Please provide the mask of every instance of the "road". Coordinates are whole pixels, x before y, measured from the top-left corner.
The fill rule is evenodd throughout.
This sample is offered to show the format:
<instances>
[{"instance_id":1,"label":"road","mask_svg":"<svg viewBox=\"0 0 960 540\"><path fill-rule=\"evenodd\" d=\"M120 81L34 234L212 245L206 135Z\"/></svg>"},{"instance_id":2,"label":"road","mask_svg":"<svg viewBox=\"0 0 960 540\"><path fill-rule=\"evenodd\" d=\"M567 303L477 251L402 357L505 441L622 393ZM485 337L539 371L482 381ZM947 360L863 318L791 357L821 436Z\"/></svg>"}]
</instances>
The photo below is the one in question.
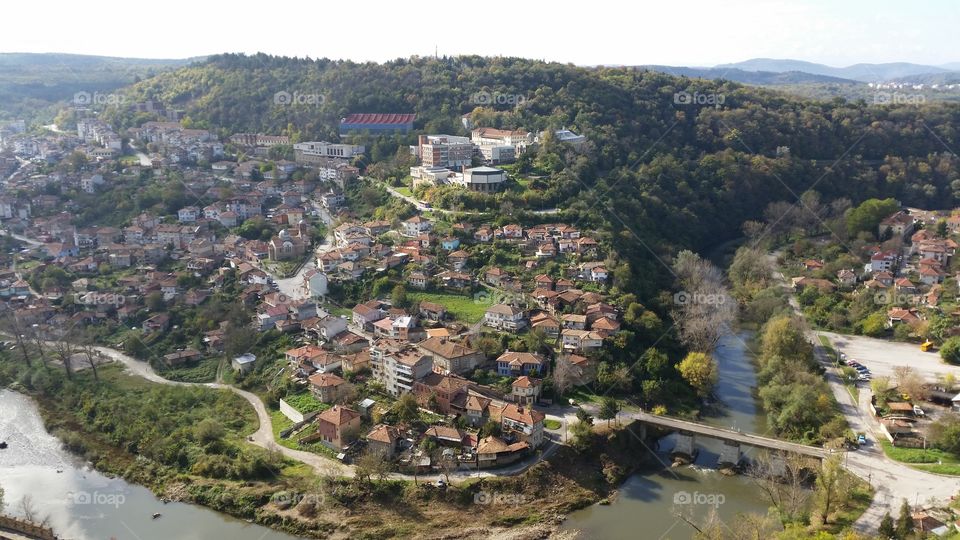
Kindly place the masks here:
<instances>
[{"instance_id":1,"label":"road","mask_svg":"<svg viewBox=\"0 0 960 540\"><path fill-rule=\"evenodd\" d=\"M855 360L869 368L873 376L884 376L893 377L895 366L909 366L914 368L917 373L931 382L935 382L941 376L951 373L960 380L960 366L954 366L944 363L937 352L922 352L916 344L901 343L861 336L854 336L822 331L818 333L828 337L837 350L845 353L849 359Z\"/></svg>"},{"instance_id":2,"label":"road","mask_svg":"<svg viewBox=\"0 0 960 540\"><path fill-rule=\"evenodd\" d=\"M449 214L480 215L486 213L478 211L458 211L429 207L416 198L404 195L392 187L385 183L381 183L390 195L404 200L415 206L419 211L428 211L436 213ZM532 210L531 213L541 215L548 215L560 213L560 209L555 208L550 209L536 210Z\"/></svg>"},{"instance_id":3,"label":"road","mask_svg":"<svg viewBox=\"0 0 960 540\"><path fill-rule=\"evenodd\" d=\"M915 469L887 457L877 442L885 438L879 431L879 424L865 408L870 401L870 391L866 388L859 388L858 401L854 399L842 382L833 359L822 346L815 331L809 331L808 338L813 344L817 360L826 369L825 378L851 430L869 434L868 444L856 451L846 452L844 457L846 467L857 476L868 481L874 487L875 493L872 503L854 524L854 529L865 534L874 534L886 512L895 517L902 502L905 498L911 505L922 504L932 500L944 503L960 491L960 479L933 474ZM782 274L774 270L774 276L788 292L789 303L797 316L804 317L796 298ZM776 253L769 255L772 268L776 269ZM873 364L868 359L864 364L874 369ZM881 342L884 347L890 346L889 342Z\"/></svg>"},{"instance_id":4,"label":"road","mask_svg":"<svg viewBox=\"0 0 960 540\"><path fill-rule=\"evenodd\" d=\"M307 464L318 474L326 476L334 476L351 478L355 476L355 467L312 453L293 449L278 445L274 440L271 416L260 398L256 395L227 384L215 383L192 383L173 381L164 378L155 372L148 362L137 360L115 349L104 347L96 347L97 351L107 357L124 365L129 373L155 383L179 386L200 386L213 389L227 389L242 397L255 409L259 422L258 430L247 439L250 443L265 449L278 451L287 458ZM522 473L535 463L552 455L558 449L558 443L548 440L540 454L511 465L494 470L480 471L457 470L449 475L452 482L461 482L471 478L478 478L516 475ZM435 482L446 477L442 474L414 475L394 473L389 478L396 480L427 482Z\"/></svg>"},{"instance_id":5,"label":"road","mask_svg":"<svg viewBox=\"0 0 960 540\"><path fill-rule=\"evenodd\" d=\"M38 240L20 235L12 233L6 229L1 229L0 234L4 235L9 236L15 239L28 244L32 246L40 246L44 244Z\"/></svg>"}]
</instances>

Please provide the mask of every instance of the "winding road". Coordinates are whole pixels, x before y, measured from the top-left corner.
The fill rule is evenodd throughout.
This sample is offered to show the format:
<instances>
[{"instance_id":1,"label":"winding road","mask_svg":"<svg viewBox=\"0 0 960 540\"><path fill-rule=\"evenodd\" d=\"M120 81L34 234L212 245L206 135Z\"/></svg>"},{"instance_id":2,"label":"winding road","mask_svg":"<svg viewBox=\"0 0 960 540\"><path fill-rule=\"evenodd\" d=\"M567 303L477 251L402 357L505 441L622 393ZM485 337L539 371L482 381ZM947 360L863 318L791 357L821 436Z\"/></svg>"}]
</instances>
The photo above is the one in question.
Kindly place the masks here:
<instances>
[{"instance_id":1,"label":"winding road","mask_svg":"<svg viewBox=\"0 0 960 540\"><path fill-rule=\"evenodd\" d=\"M807 336L814 346L816 358L825 370L825 378L851 430L870 434L869 443L858 450L845 453L845 466L857 476L868 481L875 491L872 503L853 525L854 529L865 534L875 533L885 513L896 516L903 499L913 506L922 505L932 501L944 503L960 491L960 479L921 471L887 457L877 442L886 438L879 430L879 424L865 408L871 400L870 389L858 387L859 391L858 400L854 399L842 382L833 360L821 344L817 332L810 330ZM803 313L795 296L781 273L774 271L774 277L781 282L787 291L790 304L797 316L803 318ZM772 268L776 269L776 254L770 254Z\"/></svg>"},{"instance_id":2,"label":"winding road","mask_svg":"<svg viewBox=\"0 0 960 540\"><path fill-rule=\"evenodd\" d=\"M124 365L128 373L138 376L155 383L179 386L197 386L215 389L227 389L242 397L255 409L259 422L259 429L249 437L248 442L265 449L279 452L289 459L301 462L311 467L319 475L351 478L355 476L355 467L309 452L288 448L277 444L273 437L272 419L263 402L257 395L230 385L219 383L193 383L174 381L164 378L155 372L149 363L135 359L115 349L104 347L95 347L96 351L108 358ZM470 478L476 478L517 475L523 472L532 465L554 453L559 446L549 439L545 444L546 448L539 454L507 467L498 468L494 471L474 471L460 470L450 473L450 481L461 482ZM393 473L388 478L395 480L435 482L446 477L442 474L412 475Z\"/></svg>"}]
</instances>

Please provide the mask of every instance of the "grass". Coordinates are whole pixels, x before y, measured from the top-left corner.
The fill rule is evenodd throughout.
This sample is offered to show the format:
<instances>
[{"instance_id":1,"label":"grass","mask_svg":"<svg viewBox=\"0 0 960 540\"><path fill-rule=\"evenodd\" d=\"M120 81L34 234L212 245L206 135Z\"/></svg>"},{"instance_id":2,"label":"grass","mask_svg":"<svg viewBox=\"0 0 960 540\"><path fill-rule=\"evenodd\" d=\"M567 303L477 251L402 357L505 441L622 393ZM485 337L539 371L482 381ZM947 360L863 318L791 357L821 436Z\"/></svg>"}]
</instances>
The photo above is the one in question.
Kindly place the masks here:
<instances>
[{"instance_id":1,"label":"grass","mask_svg":"<svg viewBox=\"0 0 960 540\"><path fill-rule=\"evenodd\" d=\"M402 195L403 195L407 197L414 197L412 190L408 187L397 187L393 189Z\"/></svg>"},{"instance_id":2,"label":"grass","mask_svg":"<svg viewBox=\"0 0 960 540\"><path fill-rule=\"evenodd\" d=\"M566 394L566 398L575 400L578 404L587 403L594 403L599 404L602 398L585 387L578 387Z\"/></svg>"},{"instance_id":3,"label":"grass","mask_svg":"<svg viewBox=\"0 0 960 540\"><path fill-rule=\"evenodd\" d=\"M544 425L545 429L552 430L556 430L562 428L562 423L558 420L548 418L544 420Z\"/></svg>"},{"instance_id":4,"label":"grass","mask_svg":"<svg viewBox=\"0 0 960 540\"><path fill-rule=\"evenodd\" d=\"M175 368L158 370L158 374L167 379L185 382L213 382L216 376L216 372L220 362L220 358L205 358L192 365Z\"/></svg>"},{"instance_id":5,"label":"grass","mask_svg":"<svg viewBox=\"0 0 960 540\"><path fill-rule=\"evenodd\" d=\"M909 465L917 469L933 473L954 476L960 476L960 459L954 455L939 449L933 448L924 449L920 448L908 448L896 447L891 443L885 440L880 443L886 455L892 459Z\"/></svg>"},{"instance_id":6,"label":"grass","mask_svg":"<svg viewBox=\"0 0 960 540\"><path fill-rule=\"evenodd\" d=\"M324 403L317 399L311 392L307 391L296 395L289 395L284 398L284 401L294 408L302 413L306 413L316 411L323 411L330 408L330 405Z\"/></svg>"},{"instance_id":7,"label":"grass","mask_svg":"<svg viewBox=\"0 0 960 540\"><path fill-rule=\"evenodd\" d=\"M472 324L480 321L483 317L486 310L490 307L489 304L475 301L473 297L459 295L448 293L426 292L407 292L408 298L414 301L427 301L436 303L444 306L452 316L459 320Z\"/></svg>"},{"instance_id":8,"label":"grass","mask_svg":"<svg viewBox=\"0 0 960 540\"><path fill-rule=\"evenodd\" d=\"M296 440L316 432L316 423L310 425L300 432L286 439L280 438L280 432L292 426L293 422L278 410L270 410L269 412L273 429L273 436L276 443L290 449L307 451L335 459L336 454L330 449L319 443L300 445Z\"/></svg>"}]
</instances>

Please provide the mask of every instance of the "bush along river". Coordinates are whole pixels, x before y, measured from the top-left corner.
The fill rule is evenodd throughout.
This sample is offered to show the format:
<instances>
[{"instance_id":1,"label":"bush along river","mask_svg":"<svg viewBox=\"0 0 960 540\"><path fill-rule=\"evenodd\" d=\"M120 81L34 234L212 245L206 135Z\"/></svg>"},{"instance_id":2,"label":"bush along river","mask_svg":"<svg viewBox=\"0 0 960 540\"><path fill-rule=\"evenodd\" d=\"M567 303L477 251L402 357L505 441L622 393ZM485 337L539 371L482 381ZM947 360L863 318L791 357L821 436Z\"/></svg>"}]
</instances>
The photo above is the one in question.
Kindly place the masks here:
<instances>
[{"instance_id":1,"label":"bush along river","mask_svg":"<svg viewBox=\"0 0 960 540\"><path fill-rule=\"evenodd\" d=\"M32 513L36 522L48 517L48 524L62 538L73 540L95 540L118 539L151 540L228 538L232 540L294 540L295 537L255 524L251 524L199 506L176 502L164 503L146 488L103 475L63 449L60 441L46 431L36 405L28 396L0 388L0 441L7 443L7 448L0 450L0 484L5 492L3 513L22 518Z\"/></svg>"},{"instance_id":2,"label":"bush along river","mask_svg":"<svg viewBox=\"0 0 960 540\"><path fill-rule=\"evenodd\" d=\"M702 525L712 514L727 523L733 523L739 513L766 513L769 505L748 476L726 476L716 468L723 442L702 437L695 439L699 454L691 466L672 467L669 454L675 443L675 435L670 435L660 440L656 450L659 466L633 474L622 486L616 498L608 505L595 505L571 514L562 527L566 530L580 530L580 538L628 539L642 538L689 539L697 532L691 523ZM719 365L719 379L714 393L718 400L711 415L702 417L702 422L722 427L763 434L767 429L763 412L753 392L757 385L751 332L743 331L723 337L714 355ZM755 450L745 446L740 449L747 459Z\"/></svg>"}]
</instances>

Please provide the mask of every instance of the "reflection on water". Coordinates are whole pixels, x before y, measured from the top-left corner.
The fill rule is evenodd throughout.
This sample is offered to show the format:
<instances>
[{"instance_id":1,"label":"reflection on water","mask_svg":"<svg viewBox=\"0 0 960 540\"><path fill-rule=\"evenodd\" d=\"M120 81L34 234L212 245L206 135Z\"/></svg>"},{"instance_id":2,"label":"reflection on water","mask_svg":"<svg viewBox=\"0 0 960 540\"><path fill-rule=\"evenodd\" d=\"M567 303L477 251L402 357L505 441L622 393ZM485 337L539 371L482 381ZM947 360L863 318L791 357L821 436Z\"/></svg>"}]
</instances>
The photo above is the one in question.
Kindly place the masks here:
<instances>
[{"instance_id":1,"label":"reflection on water","mask_svg":"<svg viewBox=\"0 0 960 540\"><path fill-rule=\"evenodd\" d=\"M73 540L131 539L136 540L195 540L219 538L234 540L294 540L292 536L286 535L258 525L250 524L198 506L180 503L163 504L146 488L104 476L62 450L58 440L46 432L33 402L28 397L0 388L0 441L6 441L10 447L0 451L0 485L5 489L6 513L24 516L20 501L25 497L29 498L39 517L49 516L50 524L61 537ZM158 512L163 515L154 521L152 515Z\"/></svg>"},{"instance_id":2,"label":"reflection on water","mask_svg":"<svg viewBox=\"0 0 960 540\"><path fill-rule=\"evenodd\" d=\"M596 505L570 515L563 528L580 530L583 538L626 539L644 538L681 539L691 538L697 532L686 520L701 523L712 514L729 523L736 519L737 514L752 512L765 513L769 504L760 496L751 479L744 476L728 477L715 470L722 442L698 437L697 442L699 453L694 466L674 468L659 467L637 473L624 483L616 500L608 506ZM756 379L752 358L752 334L746 331L724 337L715 353L720 373L716 393L720 401L712 415L705 417L703 422L723 427L733 427L747 432L762 433L766 430L765 420L753 395ZM669 436L661 440L657 454L664 466L670 463L668 455L674 444L673 437ZM743 454L749 455L753 449L742 447Z\"/></svg>"}]
</instances>

